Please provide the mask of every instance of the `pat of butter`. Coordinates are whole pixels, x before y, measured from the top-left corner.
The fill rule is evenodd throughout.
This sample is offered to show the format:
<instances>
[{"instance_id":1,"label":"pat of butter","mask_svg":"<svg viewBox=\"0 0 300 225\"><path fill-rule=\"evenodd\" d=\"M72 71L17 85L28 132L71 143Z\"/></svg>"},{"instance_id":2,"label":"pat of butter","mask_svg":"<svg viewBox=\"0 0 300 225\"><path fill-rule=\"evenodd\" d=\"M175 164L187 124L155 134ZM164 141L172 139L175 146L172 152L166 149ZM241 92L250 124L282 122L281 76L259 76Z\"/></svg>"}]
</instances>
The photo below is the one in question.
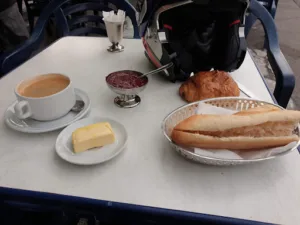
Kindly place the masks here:
<instances>
[{"instance_id":1,"label":"pat of butter","mask_svg":"<svg viewBox=\"0 0 300 225\"><path fill-rule=\"evenodd\" d=\"M115 137L114 133L110 124L106 122L102 122L104 123L99 123L93 124L83 127L76 129L72 134L72 139L74 152L77 153L85 151L92 148L105 146L106 145L114 143L115 139Z\"/></svg>"}]
</instances>

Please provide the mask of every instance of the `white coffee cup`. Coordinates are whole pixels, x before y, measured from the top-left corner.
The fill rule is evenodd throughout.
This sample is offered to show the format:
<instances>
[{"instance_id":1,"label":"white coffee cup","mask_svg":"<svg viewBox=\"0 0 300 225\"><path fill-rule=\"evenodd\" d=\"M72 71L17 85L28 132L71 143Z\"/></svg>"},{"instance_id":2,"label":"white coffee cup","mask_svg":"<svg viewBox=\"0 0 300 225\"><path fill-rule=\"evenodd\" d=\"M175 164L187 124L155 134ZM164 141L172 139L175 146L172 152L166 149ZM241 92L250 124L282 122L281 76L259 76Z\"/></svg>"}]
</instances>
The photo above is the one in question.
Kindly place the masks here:
<instances>
[{"instance_id":1,"label":"white coffee cup","mask_svg":"<svg viewBox=\"0 0 300 225\"><path fill-rule=\"evenodd\" d=\"M57 119L67 114L75 104L76 100L74 89L71 82L70 78L65 75L59 74L46 74L44 75L40 75L23 81L15 88L15 92L18 101L14 107L15 113L19 119L23 119L30 118L42 121L46 121L53 120Z\"/></svg>"}]
</instances>

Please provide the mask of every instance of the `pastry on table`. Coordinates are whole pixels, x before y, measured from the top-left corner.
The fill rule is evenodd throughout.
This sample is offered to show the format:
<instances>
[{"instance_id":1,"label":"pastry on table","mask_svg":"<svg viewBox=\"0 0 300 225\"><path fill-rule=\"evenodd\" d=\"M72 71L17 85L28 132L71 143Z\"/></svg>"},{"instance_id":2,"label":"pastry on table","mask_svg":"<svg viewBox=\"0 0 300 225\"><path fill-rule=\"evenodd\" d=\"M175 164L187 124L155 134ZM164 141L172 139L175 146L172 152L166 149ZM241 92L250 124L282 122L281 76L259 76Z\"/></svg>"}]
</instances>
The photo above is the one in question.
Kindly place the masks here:
<instances>
[{"instance_id":1,"label":"pastry on table","mask_svg":"<svg viewBox=\"0 0 300 225\"><path fill-rule=\"evenodd\" d=\"M236 83L227 72L221 71L207 71L205 72L200 72L189 78L186 82L182 84L179 90L180 96L188 102L193 102L210 98L222 97L239 96L240 92L238 85Z\"/></svg>"}]
</instances>

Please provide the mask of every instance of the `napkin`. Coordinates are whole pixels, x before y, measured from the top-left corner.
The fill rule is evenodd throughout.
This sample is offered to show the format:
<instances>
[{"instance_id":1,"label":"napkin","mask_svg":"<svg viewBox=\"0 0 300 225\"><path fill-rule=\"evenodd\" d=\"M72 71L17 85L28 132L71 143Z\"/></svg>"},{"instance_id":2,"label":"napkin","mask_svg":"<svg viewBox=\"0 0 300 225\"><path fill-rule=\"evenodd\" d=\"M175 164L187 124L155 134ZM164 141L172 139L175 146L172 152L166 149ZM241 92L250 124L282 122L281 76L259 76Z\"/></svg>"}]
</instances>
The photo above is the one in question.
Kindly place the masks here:
<instances>
[{"instance_id":1,"label":"napkin","mask_svg":"<svg viewBox=\"0 0 300 225\"><path fill-rule=\"evenodd\" d=\"M242 150L214 149L208 149L194 148L194 153L204 156L222 159L256 159L269 157L286 151L296 146L298 142L293 142L281 147L265 149L263 150ZM213 106L209 104L203 103L199 103L198 107L196 110L196 114L232 114L238 111L235 110L231 110L220 107Z\"/></svg>"},{"instance_id":2,"label":"napkin","mask_svg":"<svg viewBox=\"0 0 300 225\"><path fill-rule=\"evenodd\" d=\"M103 20L106 22L110 22L123 23L125 20L125 12L122 10L118 10L116 15L114 11L107 12L103 11Z\"/></svg>"}]
</instances>

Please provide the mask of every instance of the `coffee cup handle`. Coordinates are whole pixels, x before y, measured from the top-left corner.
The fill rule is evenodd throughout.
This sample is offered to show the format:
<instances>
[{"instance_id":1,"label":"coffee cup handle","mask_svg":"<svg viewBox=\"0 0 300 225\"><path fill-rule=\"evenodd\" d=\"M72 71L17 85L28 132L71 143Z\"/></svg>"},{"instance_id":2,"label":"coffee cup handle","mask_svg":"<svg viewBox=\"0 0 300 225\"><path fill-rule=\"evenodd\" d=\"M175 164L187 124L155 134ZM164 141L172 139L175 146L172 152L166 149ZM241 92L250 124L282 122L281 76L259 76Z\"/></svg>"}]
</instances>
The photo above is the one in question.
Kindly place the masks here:
<instances>
[{"instance_id":1,"label":"coffee cup handle","mask_svg":"<svg viewBox=\"0 0 300 225\"><path fill-rule=\"evenodd\" d=\"M14 107L15 113L19 119L25 119L31 116L32 114L30 107L27 101L19 101Z\"/></svg>"}]
</instances>

